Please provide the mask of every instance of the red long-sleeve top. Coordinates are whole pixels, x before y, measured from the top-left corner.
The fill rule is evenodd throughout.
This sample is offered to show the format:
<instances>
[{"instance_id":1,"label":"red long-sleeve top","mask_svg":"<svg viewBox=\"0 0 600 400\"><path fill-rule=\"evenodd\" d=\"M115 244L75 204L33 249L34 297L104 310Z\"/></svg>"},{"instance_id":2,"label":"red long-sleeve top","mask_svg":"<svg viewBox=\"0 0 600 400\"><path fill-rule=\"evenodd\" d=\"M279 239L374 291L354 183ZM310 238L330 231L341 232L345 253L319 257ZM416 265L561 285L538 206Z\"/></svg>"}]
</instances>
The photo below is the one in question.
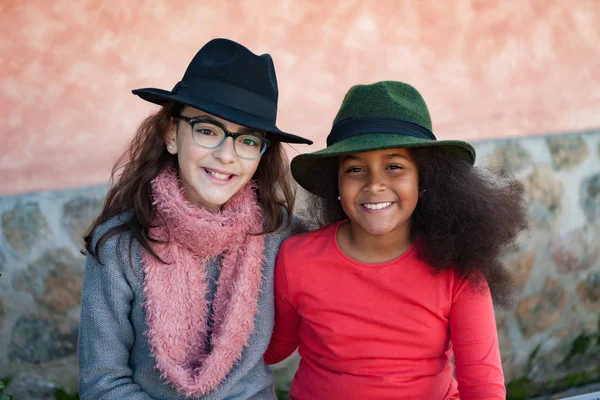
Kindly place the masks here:
<instances>
[{"instance_id":1,"label":"red long-sleeve top","mask_svg":"<svg viewBox=\"0 0 600 400\"><path fill-rule=\"evenodd\" d=\"M291 397L298 400L341 399L422 399L433 400L458 399L467 400L504 399L506 394L497 337L494 312L489 290L476 291L468 281L461 279L451 270L435 274L431 268L417 257L414 245L397 259L381 264L365 264L349 258L337 247L336 234L340 222L319 230L289 238L281 247L276 265L275 290L275 329L264 360L271 365L287 358L298 347L301 361L290 390ZM455 358L456 380L453 376L452 354Z\"/></svg>"}]
</instances>

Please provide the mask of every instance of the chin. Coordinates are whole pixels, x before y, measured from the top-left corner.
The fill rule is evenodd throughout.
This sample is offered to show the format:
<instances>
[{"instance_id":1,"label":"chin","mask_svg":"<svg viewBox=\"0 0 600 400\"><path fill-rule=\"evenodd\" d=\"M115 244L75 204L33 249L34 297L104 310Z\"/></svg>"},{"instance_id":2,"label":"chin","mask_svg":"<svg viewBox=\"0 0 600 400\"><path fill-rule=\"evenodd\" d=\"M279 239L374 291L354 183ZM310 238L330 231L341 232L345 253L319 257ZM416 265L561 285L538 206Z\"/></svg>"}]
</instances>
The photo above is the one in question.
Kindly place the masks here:
<instances>
[{"instance_id":1,"label":"chin","mask_svg":"<svg viewBox=\"0 0 600 400\"><path fill-rule=\"evenodd\" d=\"M383 223L385 224L370 224L360 225L361 229L373 236L377 236L389 234L394 232L398 230L401 226L400 224L389 224Z\"/></svg>"},{"instance_id":2,"label":"chin","mask_svg":"<svg viewBox=\"0 0 600 400\"><path fill-rule=\"evenodd\" d=\"M375 236L380 236L388 234L392 232L394 230L388 229L384 230L369 230L367 231L370 235Z\"/></svg>"},{"instance_id":3,"label":"chin","mask_svg":"<svg viewBox=\"0 0 600 400\"><path fill-rule=\"evenodd\" d=\"M224 197L220 197L202 196L198 194L197 200L194 202L198 205L204 208L211 209L220 209L226 202L231 197L228 197L225 201Z\"/></svg>"},{"instance_id":4,"label":"chin","mask_svg":"<svg viewBox=\"0 0 600 400\"><path fill-rule=\"evenodd\" d=\"M213 205L212 208L222 208L225 203L230 199L228 197L226 200L222 199L210 199L207 203Z\"/></svg>"},{"instance_id":5,"label":"chin","mask_svg":"<svg viewBox=\"0 0 600 400\"><path fill-rule=\"evenodd\" d=\"M371 235L376 236L382 235L390 233L394 231L394 227L385 227L365 226L360 227L365 231Z\"/></svg>"}]
</instances>

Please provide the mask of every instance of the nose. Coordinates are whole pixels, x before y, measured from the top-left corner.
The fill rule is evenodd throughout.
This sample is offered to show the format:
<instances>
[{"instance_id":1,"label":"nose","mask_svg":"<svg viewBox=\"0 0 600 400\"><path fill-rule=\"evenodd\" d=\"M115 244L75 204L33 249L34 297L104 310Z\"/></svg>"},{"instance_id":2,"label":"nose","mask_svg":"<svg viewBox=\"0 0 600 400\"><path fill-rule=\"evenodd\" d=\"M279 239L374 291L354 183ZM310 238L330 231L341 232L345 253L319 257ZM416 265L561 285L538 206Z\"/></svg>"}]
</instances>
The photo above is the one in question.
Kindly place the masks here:
<instances>
[{"instance_id":1,"label":"nose","mask_svg":"<svg viewBox=\"0 0 600 400\"><path fill-rule=\"evenodd\" d=\"M218 159L224 164L228 164L234 162L236 158L236 155L234 147L233 138L227 137L223 143L217 148L213 151L213 155Z\"/></svg>"},{"instance_id":2,"label":"nose","mask_svg":"<svg viewBox=\"0 0 600 400\"><path fill-rule=\"evenodd\" d=\"M368 174L365 184L364 190L373 193L377 193L385 190L387 187L385 180L385 177L381 174L376 172L372 172Z\"/></svg>"}]
</instances>

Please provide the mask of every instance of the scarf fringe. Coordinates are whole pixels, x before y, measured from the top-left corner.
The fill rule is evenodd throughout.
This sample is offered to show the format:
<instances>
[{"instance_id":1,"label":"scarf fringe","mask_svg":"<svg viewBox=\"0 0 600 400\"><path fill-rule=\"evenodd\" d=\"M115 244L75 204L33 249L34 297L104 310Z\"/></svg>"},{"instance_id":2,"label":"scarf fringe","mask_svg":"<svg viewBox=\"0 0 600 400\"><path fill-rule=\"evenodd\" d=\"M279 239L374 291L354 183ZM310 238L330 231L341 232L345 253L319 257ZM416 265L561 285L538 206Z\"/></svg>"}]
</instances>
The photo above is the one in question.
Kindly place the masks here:
<instances>
[{"instance_id":1,"label":"scarf fringe","mask_svg":"<svg viewBox=\"0 0 600 400\"><path fill-rule=\"evenodd\" d=\"M248 235L248 232L259 232L262 227L262 215L253 187L250 183L230 199L220 212L212 212L192 205L184 196L174 168L169 168L159 174L152 183L155 208L167 223L150 230L152 237L163 240L170 239L167 244L153 246L154 251L168 264L163 264L145 251L143 255L145 277L144 288L146 317L149 329L146 333L161 376L169 382L181 393L189 397L202 396L217 388L239 358L253 330L262 276L264 237ZM211 350L207 353L208 317L210 305L207 300L206 261L222 254L221 269L213 304L214 313Z\"/></svg>"}]
</instances>

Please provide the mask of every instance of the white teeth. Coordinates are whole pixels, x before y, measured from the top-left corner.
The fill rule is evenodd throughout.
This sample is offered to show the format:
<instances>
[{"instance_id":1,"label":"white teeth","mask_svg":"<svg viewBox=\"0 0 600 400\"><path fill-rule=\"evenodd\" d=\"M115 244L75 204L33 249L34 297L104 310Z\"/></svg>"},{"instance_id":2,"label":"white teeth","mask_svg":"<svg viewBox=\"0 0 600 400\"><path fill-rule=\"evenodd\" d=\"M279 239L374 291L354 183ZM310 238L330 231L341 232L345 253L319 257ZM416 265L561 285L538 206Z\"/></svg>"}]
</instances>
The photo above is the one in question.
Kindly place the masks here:
<instances>
[{"instance_id":1,"label":"white teeth","mask_svg":"<svg viewBox=\"0 0 600 400\"><path fill-rule=\"evenodd\" d=\"M391 202L386 202L382 203L367 203L363 204L364 207L372 210L376 210L383 209L388 207L393 203Z\"/></svg>"},{"instance_id":2,"label":"white teeth","mask_svg":"<svg viewBox=\"0 0 600 400\"><path fill-rule=\"evenodd\" d=\"M230 175L218 173L214 171L206 169L206 170L209 174L217 179L222 180L227 180L232 176Z\"/></svg>"}]
</instances>

